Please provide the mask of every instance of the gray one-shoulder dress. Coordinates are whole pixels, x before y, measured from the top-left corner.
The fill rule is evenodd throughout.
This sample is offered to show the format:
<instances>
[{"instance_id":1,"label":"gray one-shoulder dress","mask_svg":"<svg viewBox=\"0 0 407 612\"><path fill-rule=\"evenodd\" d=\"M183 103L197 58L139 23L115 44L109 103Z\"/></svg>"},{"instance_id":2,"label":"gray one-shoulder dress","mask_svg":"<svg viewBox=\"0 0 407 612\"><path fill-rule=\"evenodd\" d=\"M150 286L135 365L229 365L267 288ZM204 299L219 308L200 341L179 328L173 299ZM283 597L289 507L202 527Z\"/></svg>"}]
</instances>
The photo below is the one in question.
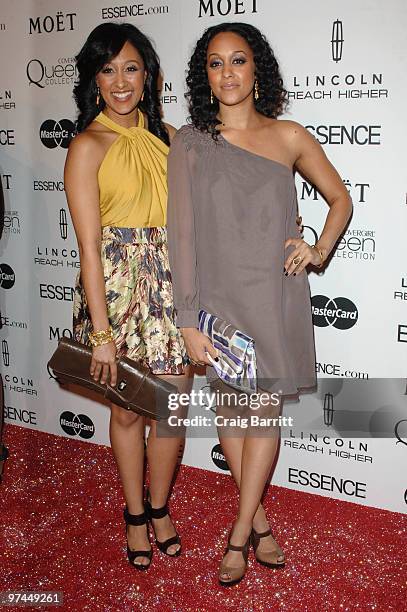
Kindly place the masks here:
<instances>
[{"instance_id":1,"label":"gray one-shoulder dress","mask_svg":"<svg viewBox=\"0 0 407 612\"><path fill-rule=\"evenodd\" d=\"M168 243L178 327L198 327L198 312L202 308L232 324L255 340L259 389L290 395L315 384L315 351L308 279L305 270L296 276L284 276L284 263L289 250L284 248L285 239L298 236L297 215L297 199L293 172L287 166L250 152L230 143L220 134L216 140L186 124L178 131L172 143L168 160L169 197L168 202Z\"/></svg>"}]
</instances>

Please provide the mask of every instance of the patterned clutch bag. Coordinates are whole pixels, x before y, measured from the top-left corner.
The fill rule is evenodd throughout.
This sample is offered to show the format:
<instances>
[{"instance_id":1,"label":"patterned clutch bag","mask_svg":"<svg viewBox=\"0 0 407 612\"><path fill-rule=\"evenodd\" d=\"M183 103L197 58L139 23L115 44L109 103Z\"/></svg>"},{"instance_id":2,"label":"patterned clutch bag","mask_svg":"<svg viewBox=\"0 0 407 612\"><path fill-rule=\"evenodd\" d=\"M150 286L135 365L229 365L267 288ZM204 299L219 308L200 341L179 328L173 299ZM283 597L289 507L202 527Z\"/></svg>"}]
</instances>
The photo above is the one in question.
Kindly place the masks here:
<instances>
[{"instance_id":1,"label":"patterned clutch bag","mask_svg":"<svg viewBox=\"0 0 407 612\"><path fill-rule=\"evenodd\" d=\"M256 357L253 338L252 338L221 319L203 310L199 310L199 330L207 336L218 351L219 362L216 362L209 356L212 365L218 375L224 382L241 391L252 392L257 390Z\"/></svg>"}]
</instances>

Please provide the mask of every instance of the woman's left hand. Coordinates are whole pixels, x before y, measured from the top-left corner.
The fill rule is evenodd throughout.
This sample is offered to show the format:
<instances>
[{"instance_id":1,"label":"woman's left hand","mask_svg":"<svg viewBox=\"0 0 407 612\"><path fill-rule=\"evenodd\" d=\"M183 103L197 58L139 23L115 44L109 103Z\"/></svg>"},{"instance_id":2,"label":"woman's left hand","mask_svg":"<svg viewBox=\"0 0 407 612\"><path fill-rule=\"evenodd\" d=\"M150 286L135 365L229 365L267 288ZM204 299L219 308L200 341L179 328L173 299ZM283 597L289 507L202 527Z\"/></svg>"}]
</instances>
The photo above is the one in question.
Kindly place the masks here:
<instances>
[{"instance_id":1,"label":"woman's left hand","mask_svg":"<svg viewBox=\"0 0 407 612\"><path fill-rule=\"evenodd\" d=\"M293 246L295 247L290 253L285 262L284 269L285 275L288 276L292 274L297 275L303 271L308 264L311 264L318 267L321 263L321 258L317 249L313 248L302 239L295 238L291 238L285 241L285 249L289 246Z\"/></svg>"}]
</instances>

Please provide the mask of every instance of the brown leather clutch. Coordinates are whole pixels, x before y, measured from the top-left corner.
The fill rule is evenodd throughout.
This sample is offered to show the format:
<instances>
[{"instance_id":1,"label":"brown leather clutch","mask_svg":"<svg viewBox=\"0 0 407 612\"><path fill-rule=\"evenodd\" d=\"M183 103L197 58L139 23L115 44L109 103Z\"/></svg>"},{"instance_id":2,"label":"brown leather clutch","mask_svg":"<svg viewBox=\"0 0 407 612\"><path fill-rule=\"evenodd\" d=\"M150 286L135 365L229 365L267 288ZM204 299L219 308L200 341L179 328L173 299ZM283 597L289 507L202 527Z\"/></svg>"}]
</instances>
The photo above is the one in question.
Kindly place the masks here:
<instances>
[{"instance_id":1,"label":"brown leather clutch","mask_svg":"<svg viewBox=\"0 0 407 612\"><path fill-rule=\"evenodd\" d=\"M117 363L118 375L115 388L95 381L90 374L90 367L92 355L92 349L88 346L71 339L62 337L48 364L60 384L74 384L97 392L110 402L137 413L155 420L166 420L170 413L168 405L170 394L178 393L177 387L153 375L148 368L125 357L120 358Z\"/></svg>"}]
</instances>

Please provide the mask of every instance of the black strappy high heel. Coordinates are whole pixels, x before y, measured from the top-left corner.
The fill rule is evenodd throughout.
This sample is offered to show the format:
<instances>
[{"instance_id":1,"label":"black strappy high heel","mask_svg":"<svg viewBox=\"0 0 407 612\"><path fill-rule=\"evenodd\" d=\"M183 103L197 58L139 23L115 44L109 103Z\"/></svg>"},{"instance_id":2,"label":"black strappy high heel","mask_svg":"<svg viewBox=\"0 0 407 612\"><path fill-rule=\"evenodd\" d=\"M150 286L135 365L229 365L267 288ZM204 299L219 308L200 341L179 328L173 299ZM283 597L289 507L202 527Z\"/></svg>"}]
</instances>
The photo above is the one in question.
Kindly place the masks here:
<instances>
[{"instance_id":1,"label":"black strappy high heel","mask_svg":"<svg viewBox=\"0 0 407 612\"><path fill-rule=\"evenodd\" d=\"M171 557L178 557L181 553L181 540L179 535L176 531L176 535L169 538L163 542L160 542L156 537L155 540L156 544L160 551L167 555ZM168 501L164 506L160 508L153 508L150 501L149 497L150 495L148 490L147 493L147 498L145 502L145 512L150 522L155 534L154 526L151 519L159 519L164 517L169 514L168 507ZM168 550L169 547L178 543L180 546L178 550L174 553L169 553Z\"/></svg>"},{"instance_id":2,"label":"black strappy high heel","mask_svg":"<svg viewBox=\"0 0 407 612\"><path fill-rule=\"evenodd\" d=\"M2 479L4 464L7 459L8 459L9 453L8 449L4 446L5 445L0 444L0 484L2 480ZM0 410L3 410L2 405L0 402Z\"/></svg>"},{"instance_id":3,"label":"black strappy high heel","mask_svg":"<svg viewBox=\"0 0 407 612\"><path fill-rule=\"evenodd\" d=\"M151 547L149 550L134 550L130 549L127 542L127 556L130 563L133 567L139 570L145 570L149 568L151 564L152 557L153 551ZM123 513L126 526L126 540L127 538L127 525L136 526L146 525L147 533L148 537L148 517L145 512L135 515L130 514L126 506ZM145 565L140 563L134 563L134 560L138 557L145 557L149 559L149 563Z\"/></svg>"}]
</instances>

